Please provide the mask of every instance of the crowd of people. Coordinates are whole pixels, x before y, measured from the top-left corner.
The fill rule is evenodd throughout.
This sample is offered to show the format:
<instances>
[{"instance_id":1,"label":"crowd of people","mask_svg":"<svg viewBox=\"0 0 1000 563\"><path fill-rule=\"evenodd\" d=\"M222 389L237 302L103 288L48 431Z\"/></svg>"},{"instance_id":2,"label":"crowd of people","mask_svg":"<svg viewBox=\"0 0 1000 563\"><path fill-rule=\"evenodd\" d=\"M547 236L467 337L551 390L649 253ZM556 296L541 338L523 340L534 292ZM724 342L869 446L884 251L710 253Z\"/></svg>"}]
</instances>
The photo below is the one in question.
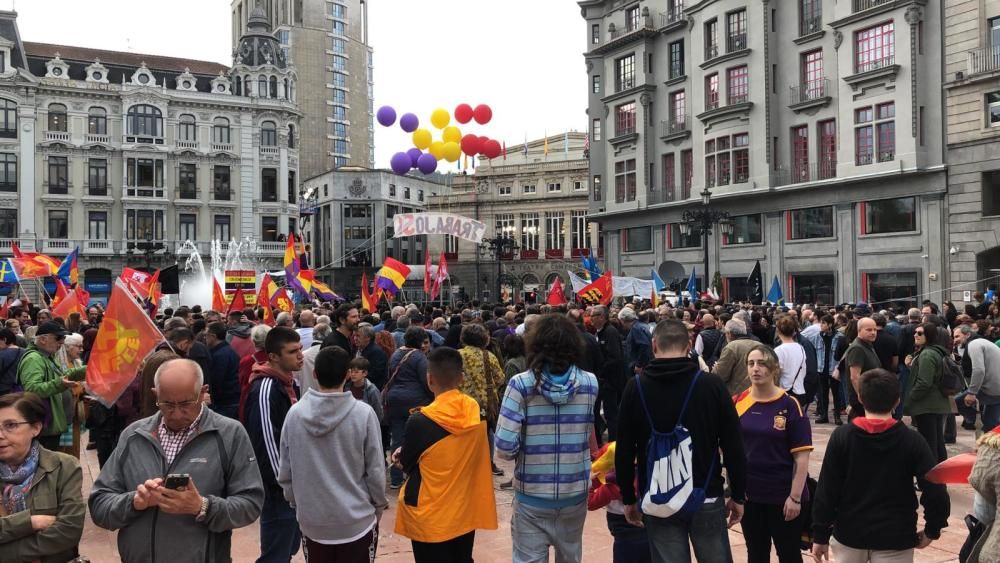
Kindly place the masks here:
<instances>
[{"instance_id":1,"label":"crowd of people","mask_svg":"<svg viewBox=\"0 0 1000 563\"><path fill-rule=\"evenodd\" d=\"M511 537L514 562L581 561L587 512L604 510L615 562L733 560L727 529L740 526L750 562L800 562L808 550L819 560L901 562L939 538L952 509L946 488L925 478L960 432L977 432L979 456L969 481L977 492L961 561L1000 562L1000 527L994 525L1000 482L1000 312L979 293L963 310L926 301L919 309L874 311L868 304L780 307L734 303L582 305L395 305L372 313L352 304L307 303L265 325L258 309L222 313L190 306L164 310L155 319L166 340L146 358L132 383L111 407L90 399L82 382L104 311L93 305L84 318L60 319L37 307L11 307L0 340L0 561L68 561L76 559L87 508L95 525L116 531L122 561L231 561L232 530L260 521L260 563L286 563L302 548L309 561L373 561L377 552L382 515L396 496L394 533L410 539L415 562L471 562L477 530L497 529L496 489L513 490ZM835 425L817 476L809 474L813 425ZM80 449L95 448L101 471L84 505ZM512 476L496 465L497 459L513 461Z\"/></svg>"}]
</instances>

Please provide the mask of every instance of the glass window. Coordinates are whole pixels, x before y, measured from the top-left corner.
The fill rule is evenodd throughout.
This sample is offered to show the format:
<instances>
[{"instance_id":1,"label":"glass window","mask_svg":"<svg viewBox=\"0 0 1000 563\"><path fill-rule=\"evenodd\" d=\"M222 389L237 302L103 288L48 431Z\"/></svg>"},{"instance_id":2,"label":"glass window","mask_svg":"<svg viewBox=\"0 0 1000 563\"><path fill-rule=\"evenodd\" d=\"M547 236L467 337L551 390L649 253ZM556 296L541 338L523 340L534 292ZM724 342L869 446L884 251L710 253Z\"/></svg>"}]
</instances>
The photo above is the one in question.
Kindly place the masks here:
<instances>
[{"instance_id":1,"label":"glass window","mask_svg":"<svg viewBox=\"0 0 1000 563\"><path fill-rule=\"evenodd\" d=\"M108 213L105 211L88 211L88 238L91 240L107 240L108 236Z\"/></svg>"},{"instance_id":2,"label":"glass window","mask_svg":"<svg viewBox=\"0 0 1000 563\"><path fill-rule=\"evenodd\" d=\"M919 294L918 278L918 272L893 272L891 273L867 273L868 298L870 303L890 303L899 310L904 310L915 305L917 301L915 297Z\"/></svg>"},{"instance_id":3,"label":"glass window","mask_svg":"<svg viewBox=\"0 0 1000 563\"><path fill-rule=\"evenodd\" d=\"M915 197L869 201L864 204L865 210L865 234L875 234L916 231L916 222Z\"/></svg>"},{"instance_id":4,"label":"glass window","mask_svg":"<svg viewBox=\"0 0 1000 563\"><path fill-rule=\"evenodd\" d=\"M561 183L548 183L547 186L547 192L550 193L556 193L561 192Z\"/></svg>"},{"instance_id":5,"label":"glass window","mask_svg":"<svg viewBox=\"0 0 1000 563\"><path fill-rule=\"evenodd\" d=\"M748 101L748 88L749 86L748 69L746 65L727 70L727 85L728 89L727 104L731 105L734 104L743 103Z\"/></svg>"},{"instance_id":6,"label":"glass window","mask_svg":"<svg viewBox=\"0 0 1000 563\"><path fill-rule=\"evenodd\" d=\"M108 183L107 160L103 159L88 159L88 195L103 196L107 195Z\"/></svg>"},{"instance_id":7,"label":"glass window","mask_svg":"<svg viewBox=\"0 0 1000 563\"><path fill-rule=\"evenodd\" d=\"M65 105L61 104L50 104L48 108L48 130L55 132L67 132L67 109Z\"/></svg>"},{"instance_id":8,"label":"glass window","mask_svg":"<svg viewBox=\"0 0 1000 563\"><path fill-rule=\"evenodd\" d=\"M589 225L587 219L587 211L583 210L575 210L571 212L571 227L572 249L582 249L589 248Z\"/></svg>"},{"instance_id":9,"label":"glass window","mask_svg":"<svg viewBox=\"0 0 1000 563\"><path fill-rule=\"evenodd\" d=\"M634 201L636 193L636 162L634 158L622 161L615 162L615 199L616 203L621 203L627 201Z\"/></svg>"},{"instance_id":10,"label":"glass window","mask_svg":"<svg viewBox=\"0 0 1000 563\"><path fill-rule=\"evenodd\" d=\"M273 121L264 121L261 125L261 146L273 147L277 145L277 139L276 126Z\"/></svg>"},{"instance_id":11,"label":"glass window","mask_svg":"<svg viewBox=\"0 0 1000 563\"><path fill-rule=\"evenodd\" d=\"M178 169L178 178L179 198L192 199L196 198L197 182L196 183L197 170L195 164L185 163L181 163Z\"/></svg>"},{"instance_id":12,"label":"glass window","mask_svg":"<svg viewBox=\"0 0 1000 563\"><path fill-rule=\"evenodd\" d=\"M182 141L196 141L197 137L196 126L196 121L194 116L189 114L184 114L179 116L178 131L178 139Z\"/></svg>"},{"instance_id":13,"label":"glass window","mask_svg":"<svg viewBox=\"0 0 1000 563\"><path fill-rule=\"evenodd\" d=\"M91 107L88 113L88 133L94 135L107 135L107 112L104 108L98 107Z\"/></svg>"},{"instance_id":14,"label":"glass window","mask_svg":"<svg viewBox=\"0 0 1000 563\"><path fill-rule=\"evenodd\" d=\"M682 130L686 125L686 94L684 90L670 93L669 97L670 111L670 130L675 131Z\"/></svg>"},{"instance_id":15,"label":"glass window","mask_svg":"<svg viewBox=\"0 0 1000 563\"><path fill-rule=\"evenodd\" d=\"M229 241L232 239L231 234L231 215L214 215L214 239L222 241Z\"/></svg>"},{"instance_id":16,"label":"glass window","mask_svg":"<svg viewBox=\"0 0 1000 563\"><path fill-rule=\"evenodd\" d=\"M683 41L682 40L669 43L669 76L671 79L680 77L685 75Z\"/></svg>"},{"instance_id":17,"label":"glass window","mask_svg":"<svg viewBox=\"0 0 1000 563\"><path fill-rule=\"evenodd\" d=\"M13 101L4 99L0 99L0 138L17 138L17 104Z\"/></svg>"},{"instance_id":18,"label":"glass window","mask_svg":"<svg viewBox=\"0 0 1000 563\"><path fill-rule=\"evenodd\" d=\"M69 210L48 210L48 237L54 239L68 239L68 224Z\"/></svg>"},{"instance_id":19,"label":"glass window","mask_svg":"<svg viewBox=\"0 0 1000 563\"><path fill-rule=\"evenodd\" d=\"M158 108L149 105L141 104L130 107L128 112L126 122L128 135L158 137L162 137L162 113Z\"/></svg>"},{"instance_id":20,"label":"glass window","mask_svg":"<svg viewBox=\"0 0 1000 563\"><path fill-rule=\"evenodd\" d=\"M624 245L625 244L624 252L648 252L652 250L652 230L650 226L645 226L641 227L636 227L625 229Z\"/></svg>"},{"instance_id":21,"label":"glass window","mask_svg":"<svg viewBox=\"0 0 1000 563\"><path fill-rule=\"evenodd\" d=\"M633 53L627 56L620 58L615 61L615 81L616 91L626 90L634 87L635 83L634 79L635 69L635 57Z\"/></svg>"},{"instance_id":22,"label":"glass window","mask_svg":"<svg viewBox=\"0 0 1000 563\"><path fill-rule=\"evenodd\" d=\"M717 108L719 104L719 78L717 72L705 77L705 109L708 110Z\"/></svg>"},{"instance_id":23,"label":"glass window","mask_svg":"<svg viewBox=\"0 0 1000 563\"><path fill-rule=\"evenodd\" d=\"M5 192L16 192L18 184L17 159L16 154L10 153L0 153L0 191Z\"/></svg>"},{"instance_id":24,"label":"glass window","mask_svg":"<svg viewBox=\"0 0 1000 563\"><path fill-rule=\"evenodd\" d=\"M179 215L179 224L178 237L180 241L194 241L198 240L197 235L197 214L187 214L183 213Z\"/></svg>"},{"instance_id":25,"label":"glass window","mask_svg":"<svg viewBox=\"0 0 1000 563\"><path fill-rule=\"evenodd\" d=\"M274 242L278 241L278 217L274 216L261 216L261 240L267 242Z\"/></svg>"},{"instance_id":26,"label":"glass window","mask_svg":"<svg viewBox=\"0 0 1000 563\"><path fill-rule=\"evenodd\" d=\"M638 29L640 20L640 9L638 5L628 8L625 13L625 23L626 31L630 32Z\"/></svg>"},{"instance_id":27,"label":"glass window","mask_svg":"<svg viewBox=\"0 0 1000 563\"><path fill-rule=\"evenodd\" d=\"M668 249L697 248L701 246L702 238L697 229L692 229L690 233L686 235L681 233L680 226L676 223L671 223L668 228Z\"/></svg>"},{"instance_id":28,"label":"glass window","mask_svg":"<svg viewBox=\"0 0 1000 563\"><path fill-rule=\"evenodd\" d=\"M4 208L0 210L0 238L9 239L15 239L18 235L18 229L17 225L18 213L18 209Z\"/></svg>"},{"instance_id":29,"label":"glass window","mask_svg":"<svg viewBox=\"0 0 1000 563\"><path fill-rule=\"evenodd\" d=\"M981 180L982 197L983 207L982 212L984 216L993 216L1000 215L1000 171L991 171L983 173Z\"/></svg>"},{"instance_id":30,"label":"glass window","mask_svg":"<svg viewBox=\"0 0 1000 563\"><path fill-rule=\"evenodd\" d=\"M690 198L693 179L693 151L689 149L681 152L681 164L682 188L681 199L686 200Z\"/></svg>"},{"instance_id":31,"label":"glass window","mask_svg":"<svg viewBox=\"0 0 1000 563\"><path fill-rule=\"evenodd\" d=\"M820 31L822 27L822 0L799 0L800 6L799 15L800 13L800 20L799 31L800 35L804 35ZM802 301L796 301L797 304Z\"/></svg>"},{"instance_id":32,"label":"glass window","mask_svg":"<svg viewBox=\"0 0 1000 563\"><path fill-rule=\"evenodd\" d=\"M835 119L818 122L817 127L819 134L819 164L818 179L826 179L836 177L836 172L837 160L836 153L837 149L836 144L836 128Z\"/></svg>"},{"instance_id":33,"label":"glass window","mask_svg":"<svg viewBox=\"0 0 1000 563\"><path fill-rule=\"evenodd\" d=\"M745 183L749 181L749 133L733 134L733 151L732 151L734 166L734 183Z\"/></svg>"},{"instance_id":34,"label":"glass window","mask_svg":"<svg viewBox=\"0 0 1000 563\"><path fill-rule=\"evenodd\" d=\"M634 101L629 103L620 105L615 108L616 127L615 136L634 133L636 124L636 109Z\"/></svg>"},{"instance_id":35,"label":"glass window","mask_svg":"<svg viewBox=\"0 0 1000 563\"><path fill-rule=\"evenodd\" d=\"M717 28L719 23L714 19L704 23L705 60L713 59L719 55L718 48Z\"/></svg>"},{"instance_id":36,"label":"glass window","mask_svg":"<svg viewBox=\"0 0 1000 563\"><path fill-rule=\"evenodd\" d=\"M792 177L791 179L793 183L806 182L810 180L809 167L809 153L808 126L804 125L791 128L792 172Z\"/></svg>"},{"instance_id":37,"label":"glass window","mask_svg":"<svg viewBox=\"0 0 1000 563\"><path fill-rule=\"evenodd\" d=\"M986 94L987 121L989 126L992 127L1000 126L1000 91Z\"/></svg>"},{"instance_id":38,"label":"glass window","mask_svg":"<svg viewBox=\"0 0 1000 563\"><path fill-rule=\"evenodd\" d=\"M856 32L855 36L855 72L861 73L887 66L894 63L894 23L890 21Z\"/></svg>"},{"instance_id":39,"label":"glass window","mask_svg":"<svg viewBox=\"0 0 1000 563\"><path fill-rule=\"evenodd\" d=\"M601 175L594 175L592 185L593 201L601 201L603 197L602 190L601 179Z\"/></svg>"},{"instance_id":40,"label":"glass window","mask_svg":"<svg viewBox=\"0 0 1000 563\"><path fill-rule=\"evenodd\" d=\"M64 194L68 193L68 161L67 157L62 157L50 156L48 160L48 172L49 194Z\"/></svg>"},{"instance_id":41,"label":"glass window","mask_svg":"<svg viewBox=\"0 0 1000 563\"><path fill-rule=\"evenodd\" d=\"M277 170L273 168L263 168L261 171L261 200L265 202L278 202L277 179Z\"/></svg>"},{"instance_id":42,"label":"glass window","mask_svg":"<svg viewBox=\"0 0 1000 563\"><path fill-rule=\"evenodd\" d=\"M230 200L230 166L213 166L213 199L218 200Z\"/></svg>"},{"instance_id":43,"label":"glass window","mask_svg":"<svg viewBox=\"0 0 1000 563\"><path fill-rule=\"evenodd\" d=\"M562 250L565 246L565 214L562 212L545 212L546 228L546 246L547 250ZM512 218L511 219L511 228L513 227Z\"/></svg>"},{"instance_id":44,"label":"glass window","mask_svg":"<svg viewBox=\"0 0 1000 563\"><path fill-rule=\"evenodd\" d=\"M673 201L676 197L675 191L676 187L675 155L672 153L662 155L661 159L662 175L662 185L664 192L664 197L665 201Z\"/></svg>"},{"instance_id":45,"label":"glass window","mask_svg":"<svg viewBox=\"0 0 1000 563\"><path fill-rule=\"evenodd\" d=\"M834 304L835 284L835 276L831 274L792 274L792 293L795 304L811 304L830 305Z\"/></svg>"},{"instance_id":46,"label":"glass window","mask_svg":"<svg viewBox=\"0 0 1000 563\"><path fill-rule=\"evenodd\" d=\"M725 298L731 302L747 301L751 299L751 289L748 282L748 276L741 276L739 277L728 277L724 279L725 293Z\"/></svg>"},{"instance_id":47,"label":"glass window","mask_svg":"<svg viewBox=\"0 0 1000 563\"><path fill-rule=\"evenodd\" d=\"M537 212L521 214L521 247L522 252L535 252L534 257L537 257L537 251L539 250L540 218ZM531 257L531 255L525 256L522 254L523 257Z\"/></svg>"},{"instance_id":48,"label":"glass window","mask_svg":"<svg viewBox=\"0 0 1000 563\"><path fill-rule=\"evenodd\" d=\"M736 216L731 218L733 229L732 234L725 238L725 244L729 245L762 243L762 216L758 214Z\"/></svg>"},{"instance_id":49,"label":"glass window","mask_svg":"<svg viewBox=\"0 0 1000 563\"><path fill-rule=\"evenodd\" d=\"M727 52L733 52L745 49L747 48L747 14L745 9L727 14Z\"/></svg>"},{"instance_id":50,"label":"glass window","mask_svg":"<svg viewBox=\"0 0 1000 563\"><path fill-rule=\"evenodd\" d=\"M230 144L231 135L230 130L230 123L228 119L223 117L214 118L213 125L213 143L220 144Z\"/></svg>"},{"instance_id":51,"label":"glass window","mask_svg":"<svg viewBox=\"0 0 1000 563\"><path fill-rule=\"evenodd\" d=\"M800 83L804 92L800 93L799 100L809 100L818 98L825 95L824 86L823 53L821 48L805 53L800 56Z\"/></svg>"},{"instance_id":52,"label":"glass window","mask_svg":"<svg viewBox=\"0 0 1000 563\"><path fill-rule=\"evenodd\" d=\"M601 79L600 75L592 75L592 92L596 94L601 93Z\"/></svg>"},{"instance_id":53,"label":"glass window","mask_svg":"<svg viewBox=\"0 0 1000 563\"><path fill-rule=\"evenodd\" d=\"M600 28L599 24L592 24L591 29L591 40L592 44L600 44Z\"/></svg>"},{"instance_id":54,"label":"glass window","mask_svg":"<svg viewBox=\"0 0 1000 563\"><path fill-rule=\"evenodd\" d=\"M792 210L787 213L790 221L789 238L793 240L820 238L829 238L834 236L833 213L833 207L820 207Z\"/></svg>"}]
</instances>

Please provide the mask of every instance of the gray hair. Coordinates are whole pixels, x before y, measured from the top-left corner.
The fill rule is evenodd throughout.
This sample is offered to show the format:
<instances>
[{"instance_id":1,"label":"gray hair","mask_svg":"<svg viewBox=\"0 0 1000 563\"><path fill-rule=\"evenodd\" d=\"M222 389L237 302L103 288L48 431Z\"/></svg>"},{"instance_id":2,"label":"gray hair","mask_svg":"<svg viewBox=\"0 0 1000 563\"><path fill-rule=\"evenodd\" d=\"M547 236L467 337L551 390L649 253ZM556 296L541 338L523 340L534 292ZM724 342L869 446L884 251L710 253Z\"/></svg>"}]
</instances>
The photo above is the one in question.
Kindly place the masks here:
<instances>
[{"instance_id":1,"label":"gray hair","mask_svg":"<svg viewBox=\"0 0 1000 563\"><path fill-rule=\"evenodd\" d=\"M332 334L332 329L329 322L318 322L313 328L312 336L314 342L323 340Z\"/></svg>"},{"instance_id":2,"label":"gray hair","mask_svg":"<svg viewBox=\"0 0 1000 563\"><path fill-rule=\"evenodd\" d=\"M317 325L323 323L321 324L331 325L331 319L329 315L319 315L316 319L316 323Z\"/></svg>"},{"instance_id":3,"label":"gray hair","mask_svg":"<svg viewBox=\"0 0 1000 563\"><path fill-rule=\"evenodd\" d=\"M359 337L373 338L375 332L372 325L369 323L361 323L357 326L356 333Z\"/></svg>"},{"instance_id":4,"label":"gray hair","mask_svg":"<svg viewBox=\"0 0 1000 563\"><path fill-rule=\"evenodd\" d=\"M171 317L165 321L164 327L164 331L173 330L179 328L187 328L188 324L183 317Z\"/></svg>"},{"instance_id":5,"label":"gray hair","mask_svg":"<svg viewBox=\"0 0 1000 563\"><path fill-rule=\"evenodd\" d=\"M637 316L635 311L628 307L624 307L618 314L618 319L622 321L633 321L637 320Z\"/></svg>"},{"instance_id":6,"label":"gray hair","mask_svg":"<svg viewBox=\"0 0 1000 563\"><path fill-rule=\"evenodd\" d=\"M598 305L591 308L591 316L600 316L605 318L609 318L609 312L607 307L602 305Z\"/></svg>"},{"instance_id":7,"label":"gray hair","mask_svg":"<svg viewBox=\"0 0 1000 563\"><path fill-rule=\"evenodd\" d=\"M251 339L256 349L263 350L264 348L267 335L272 328L264 324L255 325L251 330Z\"/></svg>"},{"instance_id":8,"label":"gray hair","mask_svg":"<svg viewBox=\"0 0 1000 563\"><path fill-rule=\"evenodd\" d=\"M541 317L541 315L537 314L530 314L525 317L524 322L524 329L525 335Z\"/></svg>"},{"instance_id":9,"label":"gray hair","mask_svg":"<svg viewBox=\"0 0 1000 563\"><path fill-rule=\"evenodd\" d=\"M976 332L974 328L967 324L961 324L954 330L959 330L963 335L968 336Z\"/></svg>"},{"instance_id":10,"label":"gray hair","mask_svg":"<svg viewBox=\"0 0 1000 563\"><path fill-rule=\"evenodd\" d=\"M394 321L404 314L406 310L404 307L398 305L391 308L391 317Z\"/></svg>"},{"instance_id":11,"label":"gray hair","mask_svg":"<svg viewBox=\"0 0 1000 563\"><path fill-rule=\"evenodd\" d=\"M76 333L72 333L65 337L64 346L81 345L83 344L83 335Z\"/></svg>"},{"instance_id":12,"label":"gray hair","mask_svg":"<svg viewBox=\"0 0 1000 563\"><path fill-rule=\"evenodd\" d=\"M401 329L405 331L405 329L409 328L410 324L410 317L406 315L401 315L397 320L397 329Z\"/></svg>"},{"instance_id":13,"label":"gray hair","mask_svg":"<svg viewBox=\"0 0 1000 563\"><path fill-rule=\"evenodd\" d=\"M914 308L910 308L907 313L907 317L912 320L920 320L922 315L920 309Z\"/></svg>"},{"instance_id":14,"label":"gray hair","mask_svg":"<svg viewBox=\"0 0 1000 563\"><path fill-rule=\"evenodd\" d=\"M182 362L186 366L194 371L196 378L195 390L199 392L204 384L204 374L199 364L193 360L182 358L173 358L164 362L159 366L154 374L154 388L159 389L159 386L161 374L169 365L175 362Z\"/></svg>"},{"instance_id":15,"label":"gray hair","mask_svg":"<svg viewBox=\"0 0 1000 563\"><path fill-rule=\"evenodd\" d=\"M745 336L747 332L746 324L741 320L735 318L728 321L725 326L725 331L736 336Z\"/></svg>"},{"instance_id":16,"label":"gray hair","mask_svg":"<svg viewBox=\"0 0 1000 563\"><path fill-rule=\"evenodd\" d=\"M276 320L276 326L286 326L292 319L291 313L286 312L282 312L277 315Z\"/></svg>"}]
</instances>

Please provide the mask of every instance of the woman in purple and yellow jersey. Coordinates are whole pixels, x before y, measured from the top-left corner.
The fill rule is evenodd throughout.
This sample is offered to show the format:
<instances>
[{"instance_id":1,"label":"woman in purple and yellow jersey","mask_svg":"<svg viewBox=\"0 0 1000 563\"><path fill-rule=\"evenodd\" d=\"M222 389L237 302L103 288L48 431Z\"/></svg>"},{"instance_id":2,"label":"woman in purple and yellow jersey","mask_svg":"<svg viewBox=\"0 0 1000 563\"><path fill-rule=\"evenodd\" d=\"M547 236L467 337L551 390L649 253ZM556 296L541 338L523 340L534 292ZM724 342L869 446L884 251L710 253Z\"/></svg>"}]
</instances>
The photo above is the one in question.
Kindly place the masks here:
<instances>
[{"instance_id":1,"label":"woman in purple and yellow jersey","mask_svg":"<svg viewBox=\"0 0 1000 563\"><path fill-rule=\"evenodd\" d=\"M812 450L811 427L797 400L777 385L782 370L777 355L770 347L760 344L751 349L747 356L747 366L751 387L734 398L741 423L741 430L747 458L747 500L742 524L750 563L769 562L772 540L781 563L801 563L800 538L803 527L801 517L803 496L807 494L806 483L809 457Z\"/></svg>"}]
</instances>

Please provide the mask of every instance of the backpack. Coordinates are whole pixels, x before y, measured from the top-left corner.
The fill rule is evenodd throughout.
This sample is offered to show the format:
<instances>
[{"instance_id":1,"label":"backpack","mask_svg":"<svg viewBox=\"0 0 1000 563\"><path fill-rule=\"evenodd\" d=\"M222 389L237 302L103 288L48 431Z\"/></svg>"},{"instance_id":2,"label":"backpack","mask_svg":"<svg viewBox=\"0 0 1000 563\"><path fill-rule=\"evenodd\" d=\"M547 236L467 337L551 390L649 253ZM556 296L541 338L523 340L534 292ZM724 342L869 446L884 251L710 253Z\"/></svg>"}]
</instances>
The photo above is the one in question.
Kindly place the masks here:
<instances>
[{"instance_id":1,"label":"backpack","mask_svg":"<svg viewBox=\"0 0 1000 563\"><path fill-rule=\"evenodd\" d=\"M699 370L693 378L681 408L676 425L670 432L663 433L656 430L645 399L639 375L635 376L636 386L651 432L646 449L646 467L644 479L640 484L642 494L641 509L644 514L660 518L670 518L689 519L700 509L706 499L706 490L714 471L715 461L714 455L704 485L700 488L693 485L693 446L690 433L682 423L687 406L694 388L702 372Z\"/></svg>"},{"instance_id":2,"label":"backpack","mask_svg":"<svg viewBox=\"0 0 1000 563\"><path fill-rule=\"evenodd\" d=\"M952 356L945 353L942 357L942 368L940 377L938 381L938 387L942 394L949 397L954 396L965 388L962 369L959 363L954 360Z\"/></svg>"}]
</instances>

